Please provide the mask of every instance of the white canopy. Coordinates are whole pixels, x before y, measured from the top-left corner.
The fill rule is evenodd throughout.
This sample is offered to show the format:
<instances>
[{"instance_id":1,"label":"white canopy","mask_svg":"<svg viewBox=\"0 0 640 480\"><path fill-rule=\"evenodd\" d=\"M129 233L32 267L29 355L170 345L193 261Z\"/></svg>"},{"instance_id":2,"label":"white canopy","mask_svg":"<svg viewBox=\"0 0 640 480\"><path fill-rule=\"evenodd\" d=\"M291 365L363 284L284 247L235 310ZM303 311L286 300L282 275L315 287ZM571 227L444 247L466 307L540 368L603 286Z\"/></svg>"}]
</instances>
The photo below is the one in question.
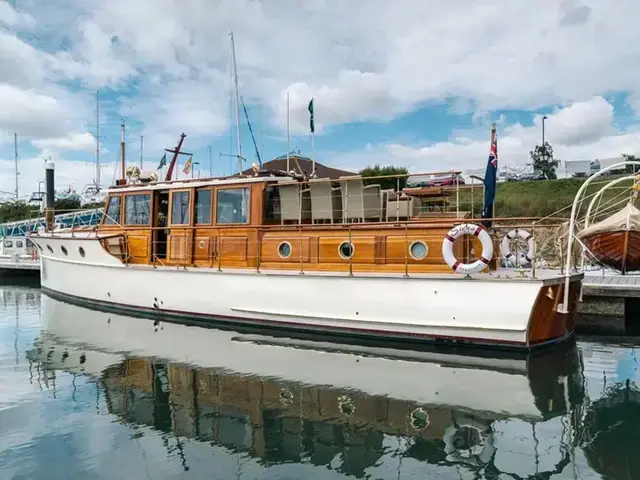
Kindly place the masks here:
<instances>
[{"instance_id":1,"label":"white canopy","mask_svg":"<svg viewBox=\"0 0 640 480\"><path fill-rule=\"evenodd\" d=\"M577 235L580 239L599 233L633 230L640 231L640 210L630 203L629 203L616 213L599 222L594 224L579 232Z\"/></svg>"}]
</instances>

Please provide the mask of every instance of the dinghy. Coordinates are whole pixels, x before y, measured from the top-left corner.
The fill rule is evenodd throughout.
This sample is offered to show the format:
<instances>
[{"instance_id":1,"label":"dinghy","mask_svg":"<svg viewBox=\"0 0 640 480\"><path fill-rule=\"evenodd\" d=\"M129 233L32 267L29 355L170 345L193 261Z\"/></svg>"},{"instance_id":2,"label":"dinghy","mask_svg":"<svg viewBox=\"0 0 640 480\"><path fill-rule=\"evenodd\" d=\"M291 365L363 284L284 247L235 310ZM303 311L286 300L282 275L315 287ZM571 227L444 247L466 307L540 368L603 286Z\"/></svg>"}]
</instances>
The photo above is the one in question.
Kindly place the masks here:
<instances>
[{"instance_id":1,"label":"dinghy","mask_svg":"<svg viewBox=\"0 0 640 480\"><path fill-rule=\"evenodd\" d=\"M589 226L577 234L578 238L582 241L593 256L601 263L624 274L628 272L640 270L640 211L629 202L623 209L601 221Z\"/></svg>"}]
</instances>

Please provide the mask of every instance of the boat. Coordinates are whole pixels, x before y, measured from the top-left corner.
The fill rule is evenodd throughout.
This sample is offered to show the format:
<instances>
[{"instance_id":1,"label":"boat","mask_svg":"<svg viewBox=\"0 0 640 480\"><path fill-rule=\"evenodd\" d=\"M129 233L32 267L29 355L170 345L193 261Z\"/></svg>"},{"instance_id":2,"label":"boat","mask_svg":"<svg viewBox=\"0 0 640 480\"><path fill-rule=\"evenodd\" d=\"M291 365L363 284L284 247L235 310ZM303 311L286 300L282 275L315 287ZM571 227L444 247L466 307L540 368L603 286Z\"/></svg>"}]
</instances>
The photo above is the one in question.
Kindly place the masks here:
<instances>
[{"instance_id":1,"label":"boat","mask_svg":"<svg viewBox=\"0 0 640 480\"><path fill-rule=\"evenodd\" d=\"M95 229L35 232L30 238L37 245L42 259L41 284L47 294L93 306L201 325L242 324L302 333L318 332L387 340L453 342L509 348L533 348L568 339L574 331L575 306L583 275L549 270L523 272L496 267L491 230L471 220L469 212L430 212L422 218L418 198L401 191L381 189L375 178L365 179L357 175L333 179L314 179L286 172L257 169L232 176L206 179L171 180L170 172L180 151L179 143L165 180L122 179L107 191L103 217ZM567 287L568 301L561 300ZM482 252L476 260L473 251Z\"/></svg>"},{"instance_id":2,"label":"boat","mask_svg":"<svg viewBox=\"0 0 640 480\"><path fill-rule=\"evenodd\" d=\"M174 150L164 180L125 165L125 127L122 123L120 179L106 191L104 214L96 229L37 232L31 237L42 255L41 285L49 295L101 308L195 324L213 326L240 324L302 334L331 333L341 338L362 337L383 341L448 342L527 350L567 340L574 332L576 304L583 273L549 270L500 268L493 255L497 232L471 218L471 212L453 211L421 211L422 202L429 197L423 188L402 188L415 184L398 177L367 177L351 174L317 178L321 170L312 159L310 171L300 167L299 157L286 156L285 169L264 167L254 138L258 163L243 171L240 134L237 128L238 169L235 175L204 179L173 179L178 155L192 155L182 151L184 132ZM461 171L414 173L403 177L460 179ZM493 126L488 167L497 163L497 137ZM239 126L239 98L234 54L236 122ZM459 182L452 187L458 199Z\"/></svg>"},{"instance_id":3,"label":"boat","mask_svg":"<svg viewBox=\"0 0 640 480\"><path fill-rule=\"evenodd\" d=\"M627 203L621 210L600 221L585 228L577 233L577 237L582 240L588 250L598 262L623 274L640 270L640 211L631 203Z\"/></svg>"},{"instance_id":4,"label":"boat","mask_svg":"<svg viewBox=\"0 0 640 480\"><path fill-rule=\"evenodd\" d=\"M296 461L313 456L313 463L334 469L349 448L371 448L371 465L379 461L391 442L382 443L385 436L402 438L406 449L403 456L430 464L454 464L478 472L492 463L501 470L534 475L556 471L559 460L569 458L562 417L576 414L585 398L581 361L576 344L572 340L557 348L515 355L503 354L475 356L462 349L427 348L419 350L371 347L352 345L339 347L330 342L273 337L267 332L251 334L162 323L156 332L147 320L93 310L41 295L42 329L27 357L33 364L33 383L44 382L59 371L95 379L97 394L93 394L110 413L131 426L144 425L175 436L249 453L252 457L273 463L276 445L284 445ZM522 456L504 436L510 432L532 448L527 461L506 462L504 455ZM304 455L298 448L303 442L314 455ZM544 448L535 451L533 441L539 439ZM191 461L196 461L197 449L191 449ZM517 426L512 432L505 426L510 422ZM352 439L342 445L343 433ZM60 402L68 401L69 396L60 394Z\"/></svg>"}]
</instances>

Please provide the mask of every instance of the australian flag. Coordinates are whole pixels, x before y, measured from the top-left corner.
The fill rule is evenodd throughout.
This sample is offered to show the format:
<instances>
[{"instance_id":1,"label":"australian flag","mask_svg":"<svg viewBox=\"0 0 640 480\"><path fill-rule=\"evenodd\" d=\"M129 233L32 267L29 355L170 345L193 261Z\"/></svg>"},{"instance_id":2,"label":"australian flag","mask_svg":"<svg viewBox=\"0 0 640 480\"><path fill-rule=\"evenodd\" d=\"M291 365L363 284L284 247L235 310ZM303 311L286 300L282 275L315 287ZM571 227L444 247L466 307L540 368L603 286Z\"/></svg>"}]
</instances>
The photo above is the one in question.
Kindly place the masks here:
<instances>
[{"instance_id":1,"label":"australian flag","mask_svg":"<svg viewBox=\"0 0 640 480\"><path fill-rule=\"evenodd\" d=\"M493 210L496 188L498 158L497 147L497 138L495 124L491 131L491 140L490 151L484 179L484 198L482 214L482 218L487 218L489 219L493 217ZM483 222L483 225L487 228L491 226L492 221L488 220Z\"/></svg>"}]
</instances>

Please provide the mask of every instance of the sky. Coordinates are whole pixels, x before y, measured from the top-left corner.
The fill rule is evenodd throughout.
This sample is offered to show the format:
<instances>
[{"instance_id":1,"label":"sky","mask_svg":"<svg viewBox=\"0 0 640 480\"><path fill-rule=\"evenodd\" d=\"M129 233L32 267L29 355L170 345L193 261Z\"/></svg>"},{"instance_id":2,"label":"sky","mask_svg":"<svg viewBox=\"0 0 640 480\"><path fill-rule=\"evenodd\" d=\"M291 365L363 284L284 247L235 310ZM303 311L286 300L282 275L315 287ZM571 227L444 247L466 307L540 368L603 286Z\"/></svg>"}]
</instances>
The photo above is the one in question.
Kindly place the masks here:
<instances>
[{"instance_id":1,"label":"sky","mask_svg":"<svg viewBox=\"0 0 640 480\"><path fill-rule=\"evenodd\" d=\"M95 178L96 126L100 127L101 184L112 185L119 156L120 124L125 121L127 165L140 164L142 138L144 170L155 170L166 148L174 148L182 132L186 134L183 151L193 154L196 175L224 175L236 172L237 126L232 77L230 30L234 33L239 95L246 107L258 150L266 160L287 152L287 95L289 107L289 148L331 166L354 171L373 164L406 166L413 173L458 169L484 169L488 155L491 123L497 124L499 165L517 169L528 163L529 151L542 141L542 117L546 114L545 135L560 162L640 154L640 33L635 22L640 16L640 3L633 0L618 0L615 7L593 0L526 0L521 2L454 0L446 2L398 0L354 0L346 3L323 0L162 0L133 2L122 0L0 0L0 195L15 192L14 133L17 140L20 197L38 189L47 157L55 162L57 188L73 185L78 191ZM239 116L243 169L257 161L256 150L241 104ZM315 150L309 128L308 102L315 98ZM96 117L97 96L100 108L99 123Z\"/></svg>"}]
</instances>

